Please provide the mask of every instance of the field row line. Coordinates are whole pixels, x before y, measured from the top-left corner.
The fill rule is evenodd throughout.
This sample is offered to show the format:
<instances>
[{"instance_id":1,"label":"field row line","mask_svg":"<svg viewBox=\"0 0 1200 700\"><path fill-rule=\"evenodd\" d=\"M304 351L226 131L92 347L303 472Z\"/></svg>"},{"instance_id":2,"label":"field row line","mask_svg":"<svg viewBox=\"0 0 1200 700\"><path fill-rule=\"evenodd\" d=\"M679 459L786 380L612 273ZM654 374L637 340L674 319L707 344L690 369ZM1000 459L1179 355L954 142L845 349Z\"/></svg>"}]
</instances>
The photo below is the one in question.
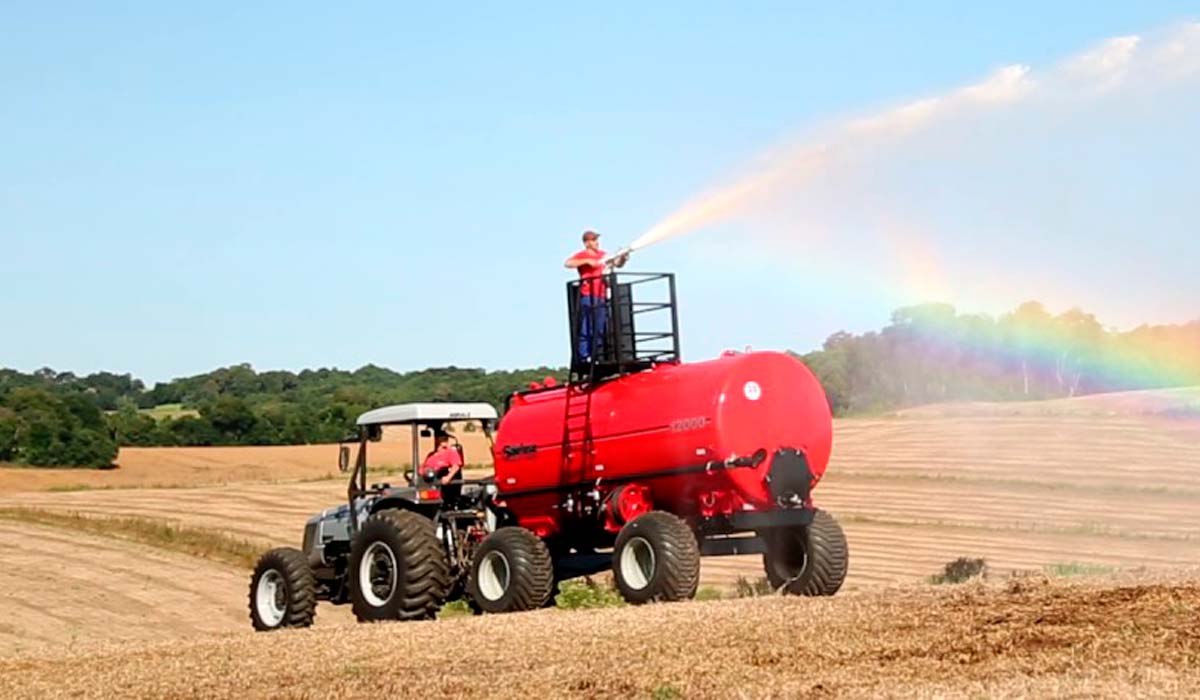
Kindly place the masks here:
<instances>
[{"instance_id":1,"label":"field row line","mask_svg":"<svg viewBox=\"0 0 1200 700\"><path fill-rule=\"evenodd\" d=\"M1131 493L1166 496L1171 498L1188 499L1200 498L1200 489L1191 489L1168 486L1153 486L1119 483L1088 483L1034 480L1030 479L1011 479L983 476L970 476L939 473L909 473L843 469L826 477L827 480L859 479L875 481L924 482L942 482L975 485L1005 486L1040 491L1058 491L1089 492L1101 494L1122 493Z\"/></svg>"},{"instance_id":2,"label":"field row line","mask_svg":"<svg viewBox=\"0 0 1200 700\"><path fill-rule=\"evenodd\" d=\"M176 524L160 520L127 516L117 517L96 517L74 512L62 512L22 507L18 508L0 508L0 519L67 530L137 543L168 551L184 554L248 569L253 567L263 550L260 546L247 541L231 537L219 531Z\"/></svg>"},{"instance_id":3,"label":"field row line","mask_svg":"<svg viewBox=\"0 0 1200 700\"><path fill-rule=\"evenodd\" d=\"M845 524L876 525L903 528L915 528L926 527L950 530L962 530L994 533L999 532L1017 532L1041 534L1076 535L1107 537L1122 539L1190 542L1198 539L1190 534L1177 535L1165 533L1137 533L1109 527L1098 523L1088 523L1075 526L1047 526L1034 523L1026 524L990 524L923 519L912 519L904 520L851 514L838 514L838 520Z\"/></svg>"}]
</instances>

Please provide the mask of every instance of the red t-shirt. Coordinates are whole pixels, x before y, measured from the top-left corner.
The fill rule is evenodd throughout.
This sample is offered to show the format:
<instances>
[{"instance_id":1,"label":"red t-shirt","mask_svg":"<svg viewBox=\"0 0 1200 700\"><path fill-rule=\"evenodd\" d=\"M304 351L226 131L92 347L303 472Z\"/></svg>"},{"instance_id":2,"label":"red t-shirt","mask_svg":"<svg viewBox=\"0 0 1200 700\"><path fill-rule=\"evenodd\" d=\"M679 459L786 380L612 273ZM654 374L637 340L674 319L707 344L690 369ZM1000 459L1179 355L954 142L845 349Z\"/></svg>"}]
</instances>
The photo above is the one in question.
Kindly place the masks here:
<instances>
[{"instance_id":1,"label":"red t-shirt","mask_svg":"<svg viewBox=\"0 0 1200 700\"><path fill-rule=\"evenodd\" d=\"M444 467L449 468L457 466L462 467L462 459L457 450L452 446L446 445L431 453L424 462L423 467L426 468L440 469Z\"/></svg>"},{"instance_id":2,"label":"red t-shirt","mask_svg":"<svg viewBox=\"0 0 1200 700\"><path fill-rule=\"evenodd\" d=\"M607 287L603 277L605 266L600 262L606 257L606 253L600 249L592 250L585 248L572 256L570 260L589 260L589 264L582 265L577 268L581 279L580 294L586 296L606 297Z\"/></svg>"}]
</instances>

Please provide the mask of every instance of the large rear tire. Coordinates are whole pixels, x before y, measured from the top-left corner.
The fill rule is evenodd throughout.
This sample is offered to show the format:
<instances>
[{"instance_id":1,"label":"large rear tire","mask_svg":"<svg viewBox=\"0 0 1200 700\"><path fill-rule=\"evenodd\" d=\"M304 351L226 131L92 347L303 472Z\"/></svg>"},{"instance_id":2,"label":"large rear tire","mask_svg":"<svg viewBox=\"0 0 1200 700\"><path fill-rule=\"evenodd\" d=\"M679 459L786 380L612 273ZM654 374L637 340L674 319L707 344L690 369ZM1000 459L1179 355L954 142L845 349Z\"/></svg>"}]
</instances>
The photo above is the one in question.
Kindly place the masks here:
<instances>
[{"instance_id":1,"label":"large rear tire","mask_svg":"<svg viewBox=\"0 0 1200 700\"><path fill-rule=\"evenodd\" d=\"M822 510L816 510L811 525L768 530L762 534L768 548L763 557L765 573L772 587L788 594L810 596L832 596L841 588L848 570L848 546L844 533L832 515Z\"/></svg>"},{"instance_id":2,"label":"large rear tire","mask_svg":"<svg viewBox=\"0 0 1200 700\"><path fill-rule=\"evenodd\" d=\"M552 558L546 544L529 530L521 527L503 527L488 535L479 546L473 558L468 589L469 595L474 604L486 613L502 613L526 611L544 607L551 598L555 584Z\"/></svg>"},{"instance_id":3,"label":"large rear tire","mask_svg":"<svg viewBox=\"0 0 1200 700\"><path fill-rule=\"evenodd\" d=\"M317 602L315 577L303 552L293 548L277 548L264 553L257 563L251 579L249 597L250 618L255 631L271 631L284 628L312 626Z\"/></svg>"},{"instance_id":4,"label":"large rear tire","mask_svg":"<svg viewBox=\"0 0 1200 700\"><path fill-rule=\"evenodd\" d=\"M347 575L353 612L360 622L433 619L450 592L449 563L436 534L434 523L426 517L405 510L384 510L371 516L353 541Z\"/></svg>"},{"instance_id":5,"label":"large rear tire","mask_svg":"<svg viewBox=\"0 0 1200 700\"><path fill-rule=\"evenodd\" d=\"M618 535L613 552L613 571L617 587L623 598L632 604L686 600L693 598L697 590L700 570L700 554L696 538L690 527L681 519L672 514L660 511L653 511L637 517L622 528Z\"/></svg>"}]
</instances>

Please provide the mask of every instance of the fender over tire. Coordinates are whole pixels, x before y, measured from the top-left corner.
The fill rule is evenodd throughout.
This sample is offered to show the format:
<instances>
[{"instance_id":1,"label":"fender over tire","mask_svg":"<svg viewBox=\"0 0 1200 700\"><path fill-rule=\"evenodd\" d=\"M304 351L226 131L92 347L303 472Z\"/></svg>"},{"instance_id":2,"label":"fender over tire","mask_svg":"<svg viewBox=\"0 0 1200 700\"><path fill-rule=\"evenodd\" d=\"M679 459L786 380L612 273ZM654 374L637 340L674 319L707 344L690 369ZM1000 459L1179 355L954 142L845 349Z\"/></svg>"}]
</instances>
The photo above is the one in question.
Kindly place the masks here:
<instances>
[{"instance_id":1,"label":"fender over tire","mask_svg":"<svg viewBox=\"0 0 1200 700\"><path fill-rule=\"evenodd\" d=\"M360 622L433 619L450 592L449 562L437 537L434 523L426 517L409 511L393 509L377 512L368 519L352 543L347 575L353 612Z\"/></svg>"},{"instance_id":2,"label":"fender over tire","mask_svg":"<svg viewBox=\"0 0 1200 700\"><path fill-rule=\"evenodd\" d=\"M613 552L613 573L618 590L626 601L633 604L687 600L694 597L698 587L700 570L700 553L695 535L687 523L675 515L661 511L651 511L636 518L625 525L618 534Z\"/></svg>"},{"instance_id":3,"label":"fender over tire","mask_svg":"<svg viewBox=\"0 0 1200 700\"><path fill-rule=\"evenodd\" d=\"M256 565L250 582L249 601L250 618L255 631L270 631L287 628L312 626L317 602L315 577L303 552L294 548L286 547L273 549L262 555Z\"/></svg>"},{"instance_id":4,"label":"fender over tire","mask_svg":"<svg viewBox=\"0 0 1200 700\"><path fill-rule=\"evenodd\" d=\"M763 556L764 570L772 587L788 594L810 596L833 596L844 582L848 569L848 545L843 531L832 515L822 510L816 510L811 525L770 530L762 533L768 549Z\"/></svg>"}]
</instances>

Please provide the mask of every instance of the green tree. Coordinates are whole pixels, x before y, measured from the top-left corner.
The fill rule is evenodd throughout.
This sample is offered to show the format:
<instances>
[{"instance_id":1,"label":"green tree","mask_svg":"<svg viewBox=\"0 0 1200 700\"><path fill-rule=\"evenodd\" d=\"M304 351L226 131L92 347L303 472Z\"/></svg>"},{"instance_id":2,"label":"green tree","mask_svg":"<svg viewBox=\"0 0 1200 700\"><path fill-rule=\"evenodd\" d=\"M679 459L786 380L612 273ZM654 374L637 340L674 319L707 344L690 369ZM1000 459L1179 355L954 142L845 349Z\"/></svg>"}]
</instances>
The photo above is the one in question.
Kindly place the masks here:
<instances>
[{"instance_id":1,"label":"green tree","mask_svg":"<svg viewBox=\"0 0 1200 700\"><path fill-rule=\"evenodd\" d=\"M245 400L236 396L222 395L215 400L201 407L200 412L202 418L207 421L216 432L233 443L245 442L252 432L257 422L257 418Z\"/></svg>"},{"instance_id":2,"label":"green tree","mask_svg":"<svg viewBox=\"0 0 1200 700\"><path fill-rule=\"evenodd\" d=\"M16 412L0 405L0 462L12 462L17 460L18 439L21 427L21 419Z\"/></svg>"}]
</instances>

